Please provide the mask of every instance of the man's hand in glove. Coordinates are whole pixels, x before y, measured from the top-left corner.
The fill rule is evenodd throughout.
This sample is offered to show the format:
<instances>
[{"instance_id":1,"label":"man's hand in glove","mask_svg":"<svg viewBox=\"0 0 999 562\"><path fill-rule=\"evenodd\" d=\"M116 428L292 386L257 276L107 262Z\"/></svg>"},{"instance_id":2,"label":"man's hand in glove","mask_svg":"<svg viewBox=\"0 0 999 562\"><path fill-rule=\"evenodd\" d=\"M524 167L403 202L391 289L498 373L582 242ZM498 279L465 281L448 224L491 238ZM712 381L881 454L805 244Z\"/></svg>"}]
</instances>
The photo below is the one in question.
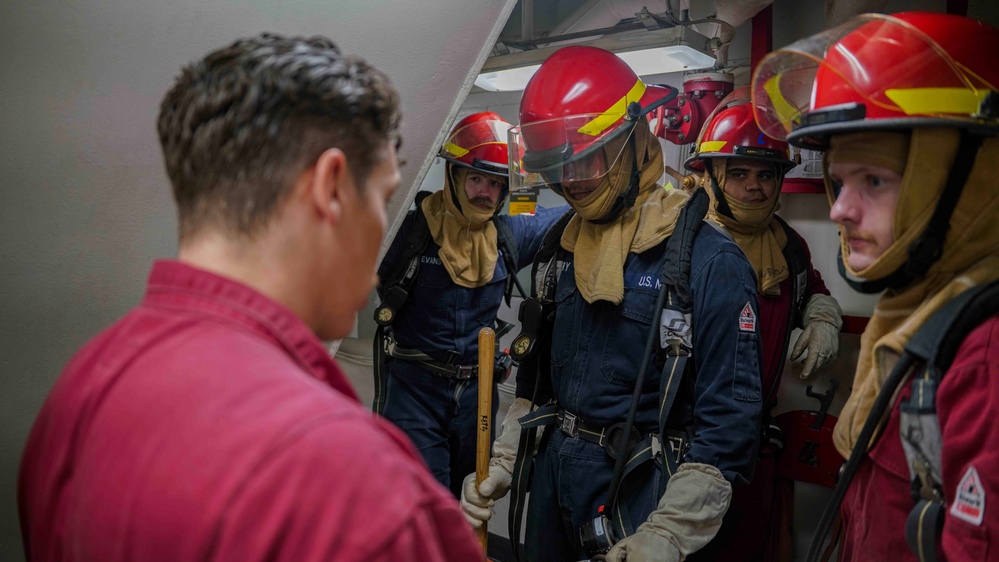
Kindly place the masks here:
<instances>
[{"instance_id":1,"label":"man's hand in glove","mask_svg":"<svg viewBox=\"0 0 999 562\"><path fill-rule=\"evenodd\" d=\"M517 398L506 413L500 436L493 443L492 456L490 460L488 476L477 488L475 482L476 476L473 472L464 478L460 503L465 517L475 529L491 518L495 501L505 496L510 487L520 439L521 427L518 420L529 413L532 407L531 402L523 398Z\"/></svg>"},{"instance_id":2,"label":"man's hand in glove","mask_svg":"<svg viewBox=\"0 0 999 562\"><path fill-rule=\"evenodd\" d=\"M717 533L730 503L732 490L718 469L710 465L697 463L684 463L669 481L656 510L638 528L634 534L616 543L607 555L607 562L680 562L709 543Z\"/></svg>"},{"instance_id":3,"label":"man's hand in glove","mask_svg":"<svg viewBox=\"0 0 999 562\"><path fill-rule=\"evenodd\" d=\"M790 356L791 361L798 360L806 350L808 350L803 369L800 374L802 379L808 378L814 371L831 361L837 356L839 347L839 332L842 325L842 312L836 300L828 295L816 294L811 296L804 309L803 317L804 323L804 328L797 340Z\"/></svg>"}]
</instances>

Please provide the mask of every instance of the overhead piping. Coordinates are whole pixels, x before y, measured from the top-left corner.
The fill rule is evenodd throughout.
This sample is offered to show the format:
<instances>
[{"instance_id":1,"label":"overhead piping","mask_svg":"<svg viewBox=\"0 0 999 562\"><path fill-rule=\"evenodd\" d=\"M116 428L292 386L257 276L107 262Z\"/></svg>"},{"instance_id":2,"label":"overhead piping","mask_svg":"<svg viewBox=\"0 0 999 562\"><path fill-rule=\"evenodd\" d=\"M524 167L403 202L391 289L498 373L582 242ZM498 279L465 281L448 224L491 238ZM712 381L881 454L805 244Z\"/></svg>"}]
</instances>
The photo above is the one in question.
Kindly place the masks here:
<instances>
[{"instance_id":1,"label":"overhead piping","mask_svg":"<svg viewBox=\"0 0 999 562\"><path fill-rule=\"evenodd\" d=\"M735 28L728 22L718 18L704 18L697 20L678 20L668 11L662 14L654 14L644 7L637 15L641 18L651 18L662 25L670 27L677 26L695 26L701 24L715 24L719 26L719 32L710 34L712 38L709 47L717 61L716 68L723 68L727 63L727 48L734 38Z\"/></svg>"}]
</instances>

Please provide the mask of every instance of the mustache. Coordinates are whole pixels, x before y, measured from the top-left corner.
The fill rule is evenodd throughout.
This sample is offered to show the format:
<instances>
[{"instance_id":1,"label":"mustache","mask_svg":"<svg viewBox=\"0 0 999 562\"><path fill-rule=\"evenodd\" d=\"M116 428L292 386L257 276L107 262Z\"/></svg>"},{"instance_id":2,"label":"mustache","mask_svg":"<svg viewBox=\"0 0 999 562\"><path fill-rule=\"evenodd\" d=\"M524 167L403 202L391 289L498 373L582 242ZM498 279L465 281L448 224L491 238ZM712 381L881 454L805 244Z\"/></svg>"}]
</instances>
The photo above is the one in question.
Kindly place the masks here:
<instances>
[{"instance_id":1,"label":"mustache","mask_svg":"<svg viewBox=\"0 0 999 562\"><path fill-rule=\"evenodd\" d=\"M874 240L873 236L865 232L850 229L842 228L842 237L847 240L852 239L859 239L864 241L873 242Z\"/></svg>"},{"instance_id":2,"label":"mustache","mask_svg":"<svg viewBox=\"0 0 999 562\"><path fill-rule=\"evenodd\" d=\"M496 203L487 197L482 197L481 196L470 199L470 202L477 206L484 207L494 207Z\"/></svg>"}]
</instances>

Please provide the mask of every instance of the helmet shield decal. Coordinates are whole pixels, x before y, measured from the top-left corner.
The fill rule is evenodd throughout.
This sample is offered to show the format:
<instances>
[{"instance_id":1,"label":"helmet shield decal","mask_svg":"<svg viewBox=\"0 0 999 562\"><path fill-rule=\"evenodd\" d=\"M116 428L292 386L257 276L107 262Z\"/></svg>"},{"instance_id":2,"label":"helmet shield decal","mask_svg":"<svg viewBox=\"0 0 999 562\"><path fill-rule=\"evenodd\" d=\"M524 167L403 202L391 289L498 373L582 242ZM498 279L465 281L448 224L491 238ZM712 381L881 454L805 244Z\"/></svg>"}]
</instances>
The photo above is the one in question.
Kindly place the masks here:
<instances>
[{"instance_id":1,"label":"helmet shield decal","mask_svg":"<svg viewBox=\"0 0 999 562\"><path fill-rule=\"evenodd\" d=\"M627 140L637 124L647 126L645 119L621 122L618 116L608 124L608 114L580 114L529 123L510 129L508 142L510 153L510 183L513 190L545 185L561 184L602 178L617 164Z\"/></svg>"},{"instance_id":2,"label":"helmet shield decal","mask_svg":"<svg viewBox=\"0 0 999 562\"><path fill-rule=\"evenodd\" d=\"M799 41L766 56L759 65L753 77L752 94L755 117L764 133L776 139L783 139L828 131L830 124L840 125L854 121L894 120L890 125L897 128L899 119L918 117L970 121L987 93L996 87L962 65L957 63L945 49L912 23L891 16L868 13L838 27Z\"/></svg>"}]
</instances>

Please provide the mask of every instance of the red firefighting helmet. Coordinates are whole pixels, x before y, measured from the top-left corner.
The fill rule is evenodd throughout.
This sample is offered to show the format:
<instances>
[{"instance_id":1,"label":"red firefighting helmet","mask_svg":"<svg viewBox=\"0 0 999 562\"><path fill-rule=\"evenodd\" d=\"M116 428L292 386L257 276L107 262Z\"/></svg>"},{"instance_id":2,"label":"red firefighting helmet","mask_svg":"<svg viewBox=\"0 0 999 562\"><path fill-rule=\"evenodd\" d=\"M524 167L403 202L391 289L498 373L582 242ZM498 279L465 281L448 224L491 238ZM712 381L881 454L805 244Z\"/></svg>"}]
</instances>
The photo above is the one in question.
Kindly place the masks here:
<instances>
[{"instance_id":1,"label":"red firefighting helmet","mask_svg":"<svg viewBox=\"0 0 999 562\"><path fill-rule=\"evenodd\" d=\"M996 113L999 66L994 58L999 50L999 30L980 21L946 14L913 12L891 15L865 14L835 28L797 42L767 55L759 64L752 79L752 95L756 119L766 134L804 148L826 149L829 135L870 129L895 130L938 126L953 127L995 134L999 129Z\"/></svg>"},{"instance_id":2,"label":"red firefighting helmet","mask_svg":"<svg viewBox=\"0 0 999 562\"><path fill-rule=\"evenodd\" d=\"M627 64L611 52L596 47L570 46L559 50L546 59L525 88L520 107L520 125L510 130L511 189L600 177L613 168L625 143L621 143L615 154L606 154L605 166L594 166L587 160L614 139L625 139L639 125L648 127L648 121L643 117L650 111L676 97L675 88L644 84Z\"/></svg>"},{"instance_id":3,"label":"red firefighting helmet","mask_svg":"<svg viewBox=\"0 0 999 562\"><path fill-rule=\"evenodd\" d=\"M473 114L461 119L455 126L442 147L439 155L451 163L487 173L508 177L508 158L507 135L511 125L493 112L486 111Z\"/></svg>"},{"instance_id":4,"label":"red firefighting helmet","mask_svg":"<svg viewBox=\"0 0 999 562\"><path fill-rule=\"evenodd\" d=\"M754 121L752 104L744 103L726 108L716 114L705 126L695 148L696 152L684 162L688 170L704 171L704 159L719 158L735 158L757 160L774 163L782 173L794 167L795 163L789 158L789 149L786 142L766 137Z\"/></svg>"}]
</instances>

